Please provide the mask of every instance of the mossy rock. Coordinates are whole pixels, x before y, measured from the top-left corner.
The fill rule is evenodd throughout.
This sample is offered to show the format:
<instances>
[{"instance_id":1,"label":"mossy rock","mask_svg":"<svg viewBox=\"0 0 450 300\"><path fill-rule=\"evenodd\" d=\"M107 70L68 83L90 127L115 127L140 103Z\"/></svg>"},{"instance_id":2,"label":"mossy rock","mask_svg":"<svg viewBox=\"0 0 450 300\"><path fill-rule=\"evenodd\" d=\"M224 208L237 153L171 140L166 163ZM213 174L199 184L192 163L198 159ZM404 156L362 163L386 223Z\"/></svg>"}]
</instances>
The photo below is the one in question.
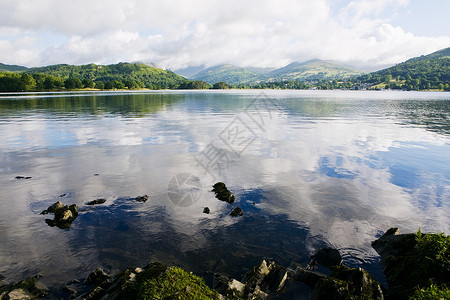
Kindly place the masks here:
<instances>
[{"instance_id":1,"label":"mossy rock","mask_svg":"<svg viewBox=\"0 0 450 300\"><path fill-rule=\"evenodd\" d=\"M213 189L212 192L214 192L217 199L228 203L231 204L234 202L235 198L235 196L227 189L226 185L222 182L217 182L217 183L213 185Z\"/></svg>"},{"instance_id":2,"label":"mossy rock","mask_svg":"<svg viewBox=\"0 0 450 300\"><path fill-rule=\"evenodd\" d=\"M202 279L177 267L169 267L162 273L156 277L150 278L143 281L139 286L138 299L220 299L218 293L206 286Z\"/></svg>"},{"instance_id":3,"label":"mossy rock","mask_svg":"<svg viewBox=\"0 0 450 300\"><path fill-rule=\"evenodd\" d=\"M393 299L407 299L416 293L416 291L435 285L450 284L450 237L442 233L430 234L423 234L419 231L415 234L406 234L400 235L397 230L390 229L386 234L372 244L377 251L381 256L381 261L389 288L386 295Z\"/></svg>"}]
</instances>

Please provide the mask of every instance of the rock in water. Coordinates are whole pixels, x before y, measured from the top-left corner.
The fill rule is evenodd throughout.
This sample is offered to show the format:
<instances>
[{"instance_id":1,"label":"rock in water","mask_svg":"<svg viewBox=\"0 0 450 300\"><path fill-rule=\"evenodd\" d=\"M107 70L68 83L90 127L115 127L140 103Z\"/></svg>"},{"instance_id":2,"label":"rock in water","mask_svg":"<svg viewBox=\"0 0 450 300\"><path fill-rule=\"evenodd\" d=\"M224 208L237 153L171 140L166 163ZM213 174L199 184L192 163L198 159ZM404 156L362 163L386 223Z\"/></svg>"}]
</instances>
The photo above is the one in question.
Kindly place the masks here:
<instances>
[{"instance_id":1,"label":"rock in water","mask_svg":"<svg viewBox=\"0 0 450 300\"><path fill-rule=\"evenodd\" d=\"M210 213L210 211L209 207L205 207L203 210L203 213L208 214Z\"/></svg>"},{"instance_id":2,"label":"rock in water","mask_svg":"<svg viewBox=\"0 0 450 300\"><path fill-rule=\"evenodd\" d=\"M243 215L243 212L241 208L237 207L235 208L231 211L230 215L234 217L241 216Z\"/></svg>"},{"instance_id":3,"label":"rock in water","mask_svg":"<svg viewBox=\"0 0 450 300\"><path fill-rule=\"evenodd\" d=\"M99 199L93 200L86 203L88 205L95 205L102 204L106 202L106 199L100 198Z\"/></svg>"},{"instance_id":4,"label":"rock in water","mask_svg":"<svg viewBox=\"0 0 450 300\"><path fill-rule=\"evenodd\" d=\"M20 283L13 284L7 293L5 297L0 299L31 299L42 298L48 294L48 289L43 284L38 281L41 276L39 275L35 275L19 282Z\"/></svg>"},{"instance_id":5,"label":"rock in water","mask_svg":"<svg viewBox=\"0 0 450 300\"><path fill-rule=\"evenodd\" d=\"M342 262L342 258L338 250L336 249L330 248L325 248L320 249L314 254L311 257L313 261L314 262L318 263L325 267L332 267L340 265Z\"/></svg>"},{"instance_id":6,"label":"rock in water","mask_svg":"<svg viewBox=\"0 0 450 300\"><path fill-rule=\"evenodd\" d=\"M85 282L85 284L94 285L99 285L104 282L111 278L111 276L110 276L103 271L103 270L104 269L98 268L97 269L90 273L87 278Z\"/></svg>"},{"instance_id":7,"label":"rock in water","mask_svg":"<svg viewBox=\"0 0 450 300\"><path fill-rule=\"evenodd\" d=\"M63 204L63 203L59 201L54 204L50 206L47 210L45 210L40 214L54 213L54 219L46 219L45 222L50 226L56 226L63 229L69 228L74 220L78 217L78 207L75 203L69 206Z\"/></svg>"},{"instance_id":8,"label":"rock in water","mask_svg":"<svg viewBox=\"0 0 450 300\"><path fill-rule=\"evenodd\" d=\"M147 195L142 195L144 196L139 196L135 198L136 201L141 202L146 202L148 200L149 196Z\"/></svg>"},{"instance_id":9,"label":"rock in water","mask_svg":"<svg viewBox=\"0 0 450 300\"><path fill-rule=\"evenodd\" d=\"M257 265L250 271L246 275L244 279L245 285L245 295L249 295L249 298L256 297L257 299L266 297L268 292L279 292L283 288L288 275L286 269L282 267L277 265L273 260L263 259L261 263Z\"/></svg>"},{"instance_id":10,"label":"rock in water","mask_svg":"<svg viewBox=\"0 0 450 300\"><path fill-rule=\"evenodd\" d=\"M49 207L45 210L40 213L42 214L55 213L56 210L61 208L65 206L64 205L61 201L59 201L55 203Z\"/></svg>"},{"instance_id":11,"label":"rock in water","mask_svg":"<svg viewBox=\"0 0 450 300\"><path fill-rule=\"evenodd\" d=\"M228 203L231 204L234 202L235 198L235 196L227 189L226 185L222 182L217 182L217 183L213 185L213 189L212 192L214 192L217 199Z\"/></svg>"},{"instance_id":12,"label":"rock in water","mask_svg":"<svg viewBox=\"0 0 450 300\"><path fill-rule=\"evenodd\" d=\"M443 284L450 287L450 269L448 261L450 237L443 234L423 234L419 232L416 234L400 234L398 228L391 228L382 236L377 240L372 242L372 246L382 258L380 260L388 285L386 296L392 299L407 299L412 296L417 291L417 287L424 288L429 287L432 283L436 285Z\"/></svg>"},{"instance_id":13,"label":"rock in water","mask_svg":"<svg viewBox=\"0 0 450 300\"><path fill-rule=\"evenodd\" d=\"M319 279L312 290L310 296L311 300L345 299L375 299L380 300L384 299L381 287L377 281L369 274L361 268L350 268L343 265L335 267L332 272L328 277Z\"/></svg>"}]
</instances>

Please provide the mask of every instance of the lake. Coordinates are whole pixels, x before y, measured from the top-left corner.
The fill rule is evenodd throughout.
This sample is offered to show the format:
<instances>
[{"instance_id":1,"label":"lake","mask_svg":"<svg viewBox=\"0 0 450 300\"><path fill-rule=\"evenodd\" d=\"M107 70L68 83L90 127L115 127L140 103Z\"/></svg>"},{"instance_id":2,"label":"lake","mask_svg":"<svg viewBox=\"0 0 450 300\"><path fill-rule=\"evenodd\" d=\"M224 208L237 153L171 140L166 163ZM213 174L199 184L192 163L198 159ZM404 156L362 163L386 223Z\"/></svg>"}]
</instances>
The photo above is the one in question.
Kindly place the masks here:
<instances>
[{"instance_id":1,"label":"lake","mask_svg":"<svg viewBox=\"0 0 450 300\"><path fill-rule=\"evenodd\" d=\"M195 272L211 271L224 272L239 278L263 257L269 257L285 267L306 266L311 251L328 245L339 249L347 265L364 267L382 281L378 257L369 244L391 227L399 227L402 232L429 231L450 233L450 93L420 92L314 91L233 90L229 91L171 91L26 94L0 94L0 271L10 283L38 273L43 275L42 281L50 286L57 286L75 278L83 278L98 266L113 274L129 266L142 266L153 260L180 266ZM68 230L48 226L40 212L57 201L80 206L81 213ZM222 180L236 197L235 204L218 201L211 190L214 183ZM243 216L232 218L229 214L237 205L243 209ZM85 203L103 197L107 202L92 208ZM133 198L147 194L148 202L138 202ZM204 207L209 207L210 214L203 213ZM16 176L32 177L16 180Z\"/></svg>"}]
</instances>

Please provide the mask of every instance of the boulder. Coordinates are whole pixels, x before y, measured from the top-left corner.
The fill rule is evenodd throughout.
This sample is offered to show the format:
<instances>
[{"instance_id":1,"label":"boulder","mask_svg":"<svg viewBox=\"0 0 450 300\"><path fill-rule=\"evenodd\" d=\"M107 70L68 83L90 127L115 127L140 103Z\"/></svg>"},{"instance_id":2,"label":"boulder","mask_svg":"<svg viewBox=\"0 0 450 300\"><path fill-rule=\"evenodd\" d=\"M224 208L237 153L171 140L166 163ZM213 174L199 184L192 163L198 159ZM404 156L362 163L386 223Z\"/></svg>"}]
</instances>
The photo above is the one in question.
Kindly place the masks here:
<instances>
[{"instance_id":1,"label":"boulder","mask_svg":"<svg viewBox=\"0 0 450 300\"><path fill-rule=\"evenodd\" d=\"M342 262L342 257L338 250L331 248L327 247L317 250L312 256L311 254L312 263L310 264L314 265L316 263L320 264L325 267L329 267L328 268L337 266L341 264Z\"/></svg>"},{"instance_id":2,"label":"boulder","mask_svg":"<svg viewBox=\"0 0 450 300\"><path fill-rule=\"evenodd\" d=\"M398 228L391 228L382 236L378 239L372 242L372 246L381 257L380 261L383 269L388 286L386 296L392 299L407 299L413 295L418 287L425 288L433 284L437 285L444 284L450 286L450 269L448 261L449 245L450 238L442 234L423 234L419 232L416 234L400 234Z\"/></svg>"},{"instance_id":3,"label":"boulder","mask_svg":"<svg viewBox=\"0 0 450 300\"><path fill-rule=\"evenodd\" d=\"M243 214L243 212L241 208L239 207L235 207L230 213L231 216L233 217L242 216Z\"/></svg>"},{"instance_id":4,"label":"boulder","mask_svg":"<svg viewBox=\"0 0 450 300\"><path fill-rule=\"evenodd\" d=\"M42 214L55 213L56 210L61 208L65 206L64 205L61 201L59 201L50 206L45 210L40 213Z\"/></svg>"},{"instance_id":5,"label":"boulder","mask_svg":"<svg viewBox=\"0 0 450 300\"><path fill-rule=\"evenodd\" d=\"M287 278L287 270L284 268L275 264L274 260L263 259L260 264L253 267L252 270L247 273L244 278L245 288L245 295L255 296L260 295L257 297L265 297L261 292L265 294L272 292L279 292L283 287Z\"/></svg>"},{"instance_id":6,"label":"boulder","mask_svg":"<svg viewBox=\"0 0 450 300\"><path fill-rule=\"evenodd\" d=\"M33 299L45 297L48 293L48 289L43 284L38 281L41 277L39 274L34 276L30 277L10 286L4 287L0 290L4 290L0 294L3 295L0 299Z\"/></svg>"},{"instance_id":7,"label":"boulder","mask_svg":"<svg viewBox=\"0 0 450 300\"><path fill-rule=\"evenodd\" d=\"M290 276L291 278L295 280L303 283L307 285L311 288L313 288L317 282L321 279L326 278L326 275L316 272L304 269L300 267L298 267Z\"/></svg>"},{"instance_id":8,"label":"boulder","mask_svg":"<svg viewBox=\"0 0 450 300\"><path fill-rule=\"evenodd\" d=\"M215 193L215 197L221 201L227 202L227 203L231 204L234 202L235 198L235 196L227 189L226 185L222 182L217 182L217 183L213 185L212 193L213 192Z\"/></svg>"},{"instance_id":9,"label":"boulder","mask_svg":"<svg viewBox=\"0 0 450 300\"><path fill-rule=\"evenodd\" d=\"M327 277L319 279L312 289L310 296L311 300L345 299L375 299L380 300L384 299L383 293L380 285L371 275L361 268L351 268L341 265L334 268L331 274Z\"/></svg>"},{"instance_id":10,"label":"boulder","mask_svg":"<svg viewBox=\"0 0 450 300\"><path fill-rule=\"evenodd\" d=\"M15 289L6 294L2 299L9 300L23 300L36 298L27 291L21 288L16 288L18 289Z\"/></svg>"},{"instance_id":11,"label":"boulder","mask_svg":"<svg viewBox=\"0 0 450 300\"><path fill-rule=\"evenodd\" d=\"M50 206L47 210L45 210L40 214L54 213L54 219L46 219L45 222L50 226L56 226L63 229L70 227L72 223L78 216L78 207L75 203L69 206L61 204L63 203L59 201L54 204Z\"/></svg>"},{"instance_id":12,"label":"boulder","mask_svg":"<svg viewBox=\"0 0 450 300\"><path fill-rule=\"evenodd\" d=\"M203 210L203 213L208 214L210 213L210 211L209 207L205 207Z\"/></svg>"},{"instance_id":13,"label":"boulder","mask_svg":"<svg viewBox=\"0 0 450 300\"><path fill-rule=\"evenodd\" d=\"M104 270L100 268L97 268L97 269L90 273L86 279L85 282L85 284L94 285L99 285L105 281L109 280L112 277L110 276L104 272Z\"/></svg>"}]
</instances>

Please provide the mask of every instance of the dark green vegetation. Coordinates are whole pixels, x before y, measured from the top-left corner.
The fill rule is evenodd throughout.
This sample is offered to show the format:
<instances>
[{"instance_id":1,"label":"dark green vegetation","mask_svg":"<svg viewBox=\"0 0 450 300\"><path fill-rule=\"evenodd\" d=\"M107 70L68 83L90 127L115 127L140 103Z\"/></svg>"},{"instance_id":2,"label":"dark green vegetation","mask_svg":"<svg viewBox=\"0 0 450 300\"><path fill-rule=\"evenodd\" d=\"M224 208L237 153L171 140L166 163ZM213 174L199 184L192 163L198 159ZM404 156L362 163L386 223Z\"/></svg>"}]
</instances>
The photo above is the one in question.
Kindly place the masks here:
<instances>
[{"instance_id":1,"label":"dark green vegetation","mask_svg":"<svg viewBox=\"0 0 450 300\"><path fill-rule=\"evenodd\" d=\"M202 279L197 276L187 272L180 268L176 267L169 267L163 272L156 276L151 277L143 281L138 291L138 299L219 299L218 293L206 286Z\"/></svg>"},{"instance_id":2,"label":"dark green vegetation","mask_svg":"<svg viewBox=\"0 0 450 300\"><path fill-rule=\"evenodd\" d=\"M354 84L366 85L367 87L412 90L428 90L433 89L450 91L450 47L427 55L414 58L408 60L395 66L382 70L360 76L353 80Z\"/></svg>"},{"instance_id":3,"label":"dark green vegetation","mask_svg":"<svg viewBox=\"0 0 450 300\"><path fill-rule=\"evenodd\" d=\"M26 67L14 65L8 65L0 63L0 72L10 72L23 71L27 69Z\"/></svg>"},{"instance_id":4,"label":"dark green vegetation","mask_svg":"<svg viewBox=\"0 0 450 300\"><path fill-rule=\"evenodd\" d=\"M407 299L414 296L418 299L430 299L428 298L420 298L420 295L430 295L440 293L447 293L446 300L450 297L446 286L450 283L450 237L442 233L431 234L423 234L419 231L415 234L398 234L398 229L393 228L372 244L375 249L381 256L381 261L389 288L387 296L391 299Z\"/></svg>"},{"instance_id":5,"label":"dark green vegetation","mask_svg":"<svg viewBox=\"0 0 450 300\"><path fill-rule=\"evenodd\" d=\"M92 64L79 66L67 65L56 65L38 68L32 68L16 72L0 73L0 92L15 91L42 91L65 90L78 90L84 88L93 89L126 89L133 90L146 88L147 89L207 88L211 87L205 83L192 82L170 71L160 69L142 64L120 63L118 64L103 66Z\"/></svg>"}]
</instances>

